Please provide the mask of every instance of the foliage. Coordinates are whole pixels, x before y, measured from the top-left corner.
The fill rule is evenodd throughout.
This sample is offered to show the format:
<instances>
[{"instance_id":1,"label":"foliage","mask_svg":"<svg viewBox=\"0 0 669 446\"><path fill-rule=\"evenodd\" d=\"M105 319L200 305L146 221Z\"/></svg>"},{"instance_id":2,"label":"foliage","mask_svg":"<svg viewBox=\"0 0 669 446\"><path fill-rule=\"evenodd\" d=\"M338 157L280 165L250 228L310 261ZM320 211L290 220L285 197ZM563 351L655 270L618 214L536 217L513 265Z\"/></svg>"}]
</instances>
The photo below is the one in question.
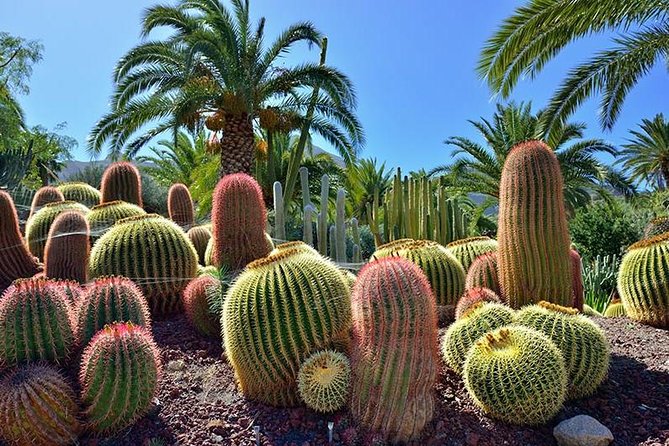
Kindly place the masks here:
<instances>
[{"instance_id":1,"label":"foliage","mask_svg":"<svg viewBox=\"0 0 669 446\"><path fill-rule=\"evenodd\" d=\"M623 169L630 172L630 180L641 182L658 189L667 189L669 185L669 123L661 113L655 116L653 120L643 119L638 130L630 130L632 137L621 152L618 162L622 163Z\"/></svg>"},{"instance_id":2,"label":"foliage","mask_svg":"<svg viewBox=\"0 0 669 446\"><path fill-rule=\"evenodd\" d=\"M385 193L392 185L391 177L393 173L392 169L387 169L385 162L379 164L376 158L370 158L368 159L360 159L354 164L347 166L345 170L346 176L346 187L348 194L347 198L352 209L351 216L358 218L360 222L364 223L368 222L367 207L372 205L376 194L379 200L383 201Z\"/></svg>"},{"instance_id":3,"label":"foliage","mask_svg":"<svg viewBox=\"0 0 669 446\"><path fill-rule=\"evenodd\" d=\"M67 127L64 122L57 125L53 130L49 130L41 126L36 126L23 132L22 136L23 142L32 151L33 157L29 170L23 182L27 186L35 188L48 185L58 180L58 174L65 166L65 161L71 159L71 150L75 148L78 144L76 140L69 136L60 133Z\"/></svg>"},{"instance_id":4,"label":"foliage","mask_svg":"<svg viewBox=\"0 0 669 446\"><path fill-rule=\"evenodd\" d=\"M99 190L101 186L101 181L105 168L103 164L93 162L82 169L78 171L71 174L65 181L72 182L81 182L86 183L95 188Z\"/></svg>"},{"instance_id":5,"label":"foliage","mask_svg":"<svg viewBox=\"0 0 669 446\"><path fill-rule=\"evenodd\" d=\"M620 257L616 255L597 255L594 259L583 264L583 270L582 274L584 290L585 294L584 299L585 303L593 309L601 314L605 312L616 290L616 280L620 261Z\"/></svg>"}]
</instances>

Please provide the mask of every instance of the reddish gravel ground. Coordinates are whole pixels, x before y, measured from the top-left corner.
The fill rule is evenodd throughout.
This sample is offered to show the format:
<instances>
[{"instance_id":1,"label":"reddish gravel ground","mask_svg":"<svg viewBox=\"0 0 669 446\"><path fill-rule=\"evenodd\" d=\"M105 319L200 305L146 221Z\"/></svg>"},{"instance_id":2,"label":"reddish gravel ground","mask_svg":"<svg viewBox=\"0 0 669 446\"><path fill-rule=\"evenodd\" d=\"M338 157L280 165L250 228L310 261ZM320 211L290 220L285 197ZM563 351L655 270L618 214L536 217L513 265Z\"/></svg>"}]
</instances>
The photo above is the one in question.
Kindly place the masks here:
<instances>
[{"instance_id":1,"label":"reddish gravel ground","mask_svg":"<svg viewBox=\"0 0 669 446\"><path fill-rule=\"evenodd\" d=\"M226 361L219 342L202 339L196 335L182 316L154 322L156 342L163 348L164 374L162 386L151 414L115 438L100 440L85 438L81 444L98 446L115 445L199 445L256 445L253 426L260 426L260 444L265 445L327 445L327 421L335 421L333 445L364 445L381 444L357 427L345 411L329 416L323 416L303 408L279 409L247 401L236 391L232 369ZM609 319L597 318L597 322L604 328L612 347L612 359L609 377L595 395L586 399L568 403L554 421L543 427L529 428L506 425L484 416L469 399L460 378L444 367L441 372L437 388L438 402L434 420L427 428L421 445L443 445L496 446L504 445L541 446L555 445L551 430L561 420L580 414L591 415L608 427L614 434L614 445L669 445L669 332L634 323L626 319Z\"/></svg>"}]
</instances>

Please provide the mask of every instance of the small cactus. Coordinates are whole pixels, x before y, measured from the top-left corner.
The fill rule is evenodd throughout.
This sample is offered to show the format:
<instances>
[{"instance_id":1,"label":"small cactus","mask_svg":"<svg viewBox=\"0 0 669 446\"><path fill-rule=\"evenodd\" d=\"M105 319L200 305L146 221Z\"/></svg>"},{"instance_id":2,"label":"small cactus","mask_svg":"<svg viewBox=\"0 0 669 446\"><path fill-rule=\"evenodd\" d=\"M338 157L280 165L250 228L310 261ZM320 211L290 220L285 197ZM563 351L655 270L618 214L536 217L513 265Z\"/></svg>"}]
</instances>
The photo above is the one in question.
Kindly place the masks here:
<instances>
[{"instance_id":1,"label":"small cactus","mask_svg":"<svg viewBox=\"0 0 669 446\"><path fill-rule=\"evenodd\" d=\"M139 207L143 207L141 177L137 168L132 164L128 162L116 162L109 165L104 171L101 182L101 203L105 203L119 200L138 205Z\"/></svg>"},{"instance_id":2,"label":"small cactus","mask_svg":"<svg viewBox=\"0 0 669 446\"><path fill-rule=\"evenodd\" d=\"M497 258L498 256L497 252L490 252L477 257L471 265L466 275L465 288L468 289L481 287L490 289L491 290L501 297L501 289L497 270L498 266Z\"/></svg>"},{"instance_id":3,"label":"small cactus","mask_svg":"<svg viewBox=\"0 0 669 446\"><path fill-rule=\"evenodd\" d=\"M146 214L146 212L139 206L121 201L111 201L93 207L87 216L87 220L90 228L91 238L93 242L99 238L117 222L125 218Z\"/></svg>"},{"instance_id":4,"label":"small cactus","mask_svg":"<svg viewBox=\"0 0 669 446\"><path fill-rule=\"evenodd\" d=\"M587 316L602 316L602 314L588 305L584 303L583 308L583 314Z\"/></svg>"},{"instance_id":5,"label":"small cactus","mask_svg":"<svg viewBox=\"0 0 669 446\"><path fill-rule=\"evenodd\" d=\"M219 337L221 333L220 318L220 314L216 314L211 311L212 306L211 299L216 298L221 298L223 294L223 286L221 281L209 275L203 275L190 282L183 292L183 304L186 315L192 326L201 334L206 337L215 338Z\"/></svg>"},{"instance_id":6,"label":"small cactus","mask_svg":"<svg viewBox=\"0 0 669 446\"><path fill-rule=\"evenodd\" d=\"M314 353L305 360L298 372L298 390L300 397L310 409L324 413L334 412L342 408L347 401L350 383L350 362L344 354L331 350L325 350Z\"/></svg>"},{"instance_id":7,"label":"small cactus","mask_svg":"<svg viewBox=\"0 0 669 446\"><path fill-rule=\"evenodd\" d=\"M198 255L198 261L200 265L206 265L206 256L205 256L207 248L212 236L211 231L206 225L202 225L192 227L188 230L187 235L191 242L195 248Z\"/></svg>"},{"instance_id":8,"label":"small cactus","mask_svg":"<svg viewBox=\"0 0 669 446\"><path fill-rule=\"evenodd\" d=\"M18 217L14 203L10 195L5 192L0 190L0 253L0 292L9 286L16 279L31 277L40 272L41 268L39 264L38 259L31 254L25 241L22 236L19 226Z\"/></svg>"},{"instance_id":9,"label":"small cactus","mask_svg":"<svg viewBox=\"0 0 669 446\"><path fill-rule=\"evenodd\" d=\"M30 210L29 217L31 217L45 205L49 203L60 202L65 201L64 195L56 187L50 186L44 186L37 190L37 191L33 197Z\"/></svg>"},{"instance_id":10,"label":"small cactus","mask_svg":"<svg viewBox=\"0 0 669 446\"><path fill-rule=\"evenodd\" d=\"M471 307L479 302L503 303L500 297L490 289L478 287L480 288L473 288L467 289L459 300L455 310L455 319L461 319L466 312L468 312Z\"/></svg>"},{"instance_id":11,"label":"small cactus","mask_svg":"<svg viewBox=\"0 0 669 446\"><path fill-rule=\"evenodd\" d=\"M168 192L168 212L170 219L183 228L187 230L194 225L194 207L190 192L185 184L178 183L172 185Z\"/></svg>"},{"instance_id":12,"label":"small cactus","mask_svg":"<svg viewBox=\"0 0 669 446\"><path fill-rule=\"evenodd\" d=\"M466 273L474 260L481 255L491 252L495 252L498 247L497 241L486 236L480 236L478 237L472 237L455 241L450 243L446 246L447 250L455 256L460 261Z\"/></svg>"},{"instance_id":13,"label":"small cactus","mask_svg":"<svg viewBox=\"0 0 669 446\"><path fill-rule=\"evenodd\" d=\"M84 205L90 208L99 204L100 204L101 196L100 192L92 186L83 182L69 182L60 184L57 188L63 195L65 200L75 201Z\"/></svg>"},{"instance_id":14,"label":"small cactus","mask_svg":"<svg viewBox=\"0 0 669 446\"><path fill-rule=\"evenodd\" d=\"M89 214L89 209L81 204L71 201L65 201L47 204L29 218L26 224L26 239L31 253L40 259L44 258L44 251L50 229L56 218L62 213L68 211L77 211L85 215Z\"/></svg>"},{"instance_id":15,"label":"small cactus","mask_svg":"<svg viewBox=\"0 0 669 446\"><path fill-rule=\"evenodd\" d=\"M89 253L90 249L88 224L84 215L77 211L67 211L58 215L51 226L44 252L44 273L47 278L76 281L81 284L86 283Z\"/></svg>"},{"instance_id":16,"label":"small cactus","mask_svg":"<svg viewBox=\"0 0 669 446\"><path fill-rule=\"evenodd\" d=\"M622 302L616 302L608 305L605 310L603 314L604 317L611 318L623 317L626 315L624 306L623 306Z\"/></svg>"}]
</instances>

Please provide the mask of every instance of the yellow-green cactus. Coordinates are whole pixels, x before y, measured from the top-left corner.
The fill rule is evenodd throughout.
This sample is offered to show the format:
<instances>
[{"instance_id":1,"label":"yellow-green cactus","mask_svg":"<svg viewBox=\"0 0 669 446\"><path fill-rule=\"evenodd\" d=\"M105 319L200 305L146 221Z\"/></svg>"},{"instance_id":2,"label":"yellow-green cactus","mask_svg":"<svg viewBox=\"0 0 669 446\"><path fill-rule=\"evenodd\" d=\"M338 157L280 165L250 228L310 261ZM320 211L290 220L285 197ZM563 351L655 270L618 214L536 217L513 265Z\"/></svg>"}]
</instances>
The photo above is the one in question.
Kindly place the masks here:
<instances>
[{"instance_id":1,"label":"yellow-green cactus","mask_svg":"<svg viewBox=\"0 0 669 446\"><path fill-rule=\"evenodd\" d=\"M331 350L325 350L314 353L305 360L298 372L298 391L301 398L308 407L318 412L328 413L336 411L343 407L347 400L350 383L350 362L344 354Z\"/></svg>"}]
</instances>

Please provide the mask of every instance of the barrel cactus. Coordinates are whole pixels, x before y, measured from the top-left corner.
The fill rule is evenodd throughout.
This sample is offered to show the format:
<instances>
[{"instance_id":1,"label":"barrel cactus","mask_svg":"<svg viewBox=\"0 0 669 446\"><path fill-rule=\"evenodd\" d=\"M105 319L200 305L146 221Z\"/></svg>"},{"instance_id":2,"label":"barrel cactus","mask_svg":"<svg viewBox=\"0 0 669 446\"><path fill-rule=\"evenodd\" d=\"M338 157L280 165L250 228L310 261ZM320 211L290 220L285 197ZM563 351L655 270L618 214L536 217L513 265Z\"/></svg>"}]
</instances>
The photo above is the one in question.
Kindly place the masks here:
<instances>
[{"instance_id":1,"label":"barrel cactus","mask_svg":"<svg viewBox=\"0 0 669 446\"><path fill-rule=\"evenodd\" d=\"M602 314L598 312L598 311L586 304L584 304L582 313L587 316L602 316Z\"/></svg>"},{"instance_id":2,"label":"barrel cactus","mask_svg":"<svg viewBox=\"0 0 669 446\"><path fill-rule=\"evenodd\" d=\"M651 238L669 231L669 216L662 216L654 219L649 222L644 231L644 239Z\"/></svg>"},{"instance_id":3,"label":"barrel cactus","mask_svg":"<svg viewBox=\"0 0 669 446\"><path fill-rule=\"evenodd\" d=\"M534 140L521 143L512 148L505 160L500 182L498 270L502 296L514 309L546 299L559 305L568 306L572 303L570 244L564 200L563 181L559 163L555 154L544 142Z\"/></svg>"},{"instance_id":4,"label":"barrel cactus","mask_svg":"<svg viewBox=\"0 0 669 446\"><path fill-rule=\"evenodd\" d=\"M100 237L119 220L134 216L147 214L142 208L136 205L117 200L101 204L93 207L87 216L92 240L96 241Z\"/></svg>"},{"instance_id":5,"label":"barrel cactus","mask_svg":"<svg viewBox=\"0 0 669 446\"><path fill-rule=\"evenodd\" d=\"M104 171L101 182L101 203L105 203L119 200L138 205L139 207L143 207L141 177L137 168L129 162L116 162L109 165Z\"/></svg>"},{"instance_id":6,"label":"barrel cactus","mask_svg":"<svg viewBox=\"0 0 669 446\"><path fill-rule=\"evenodd\" d=\"M0 190L0 252L3 252L0 256L0 292L6 288L16 279L31 277L36 274L41 270L38 259L31 254L25 241L22 236L19 225L18 217L14 203L10 195L5 192Z\"/></svg>"},{"instance_id":7,"label":"barrel cactus","mask_svg":"<svg viewBox=\"0 0 669 446\"><path fill-rule=\"evenodd\" d=\"M466 276L465 288L468 289L481 287L490 289L491 290L501 297L501 290L498 273L498 256L497 252L489 252L478 257L474 260L469 269Z\"/></svg>"},{"instance_id":8,"label":"barrel cactus","mask_svg":"<svg viewBox=\"0 0 669 446\"><path fill-rule=\"evenodd\" d=\"M603 332L596 324L583 315L578 314L576 309L563 307L543 302L536 305L527 306L517 312L515 318L515 323L541 332L554 342L563 355L568 379L567 393L569 398L576 399L591 395L596 390L606 377L609 365L610 351L609 345Z\"/></svg>"},{"instance_id":9,"label":"barrel cactus","mask_svg":"<svg viewBox=\"0 0 669 446\"><path fill-rule=\"evenodd\" d=\"M622 302L616 302L608 305L605 310L603 316L610 318L623 317L626 315L624 306L623 306Z\"/></svg>"},{"instance_id":10,"label":"barrel cactus","mask_svg":"<svg viewBox=\"0 0 669 446\"><path fill-rule=\"evenodd\" d=\"M100 204L101 196L100 192L92 186L83 182L69 182L60 184L57 188L63 195L65 200L75 201L84 205L89 208L94 206Z\"/></svg>"},{"instance_id":11,"label":"barrel cactus","mask_svg":"<svg viewBox=\"0 0 669 446\"><path fill-rule=\"evenodd\" d=\"M390 442L408 442L418 438L425 425L431 421L433 415L434 401L433 391L438 372L437 323L435 300L428 281L423 272L413 263L397 256L373 261L362 268L352 293L353 341L351 352L352 381L350 403L351 414L366 428L377 431Z\"/></svg>"},{"instance_id":12,"label":"barrel cactus","mask_svg":"<svg viewBox=\"0 0 669 446\"><path fill-rule=\"evenodd\" d=\"M466 273L474 260L481 255L491 252L495 252L498 247L498 242L490 237L484 236L477 237L472 237L455 241L448 244L446 249L457 258L463 266Z\"/></svg>"},{"instance_id":13,"label":"barrel cactus","mask_svg":"<svg viewBox=\"0 0 669 446\"><path fill-rule=\"evenodd\" d=\"M37 190L32 200L29 216L29 218L33 215L45 205L49 203L60 202L65 201L64 195L56 187L50 186L44 186Z\"/></svg>"},{"instance_id":14,"label":"barrel cactus","mask_svg":"<svg viewBox=\"0 0 669 446\"><path fill-rule=\"evenodd\" d=\"M186 230L190 229L194 224L194 207L190 192L186 185L180 183L176 183L171 186L168 192L168 212L170 219Z\"/></svg>"},{"instance_id":15,"label":"barrel cactus","mask_svg":"<svg viewBox=\"0 0 669 446\"><path fill-rule=\"evenodd\" d=\"M461 317L448 327L442 341L442 353L445 363L458 374L462 373L467 353L480 337L491 331L512 323L515 311L505 305L494 303L479 302L470 307Z\"/></svg>"},{"instance_id":16,"label":"barrel cactus","mask_svg":"<svg viewBox=\"0 0 669 446\"><path fill-rule=\"evenodd\" d=\"M64 292L44 279L21 279L14 282L5 292L0 300L0 366L12 366L27 362L43 361L63 362L69 357L74 345L73 318L70 305ZM35 322L38 317L39 323Z\"/></svg>"},{"instance_id":17,"label":"barrel cactus","mask_svg":"<svg viewBox=\"0 0 669 446\"><path fill-rule=\"evenodd\" d=\"M42 364L30 364L15 369L4 378L0 386L0 435L8 445L68 445L76 443L81 427L78 418L78 406L74 392L71 386L55 368Z\"/></svg>"},{"instance_id":18,"label":"barrel cactus","mask_svg":"<svg viewBox=\"0 0 669 446\"><path fill-rule=\"evenodd\" d=\"M402 239L398 239L379 246L376 249L372 256L373 260L374 259L391 256L394 253L404 245L412 243L416 241L416 240L408 238L404 238Z\"/></svg>"},{"instance_id":19,"label":"barrel cactus","mask_svg":"<svg viewBox=\"0 0 669 446\"><path fill-rule=\"evenodd\" d=\"M473 306L480 302L502 303L501 298L491 290L487 288L471 288L466 290L458 302L455 311L455 318L458 319L462 318L469 310Z\"/></svg>"},{"instance_id":20,"label":"barrel cactus","mask_svg":"<svg viewBox=\"0 0 669 446\"><path fill-rule=\"evenodd\" d=\"M206 274L192 280L184 290L183 295L183 306L187 317L193 327L201 334L206 337L215 338L220 336L221 332L220 319L220 315L212 311L212 304L210 300L216 298L221 298L223 294L223 286L221 281L211 276Z\"/></svg>"},{"instance_id":21,"label":"barrel cactus","mask_svg":"<svg viewBox=\"0 0 669 446\"><path fill-rule=\"evenodd\" d=\"M249 264L226 293L222 316L223 336L226 353L233 368L242 393L248 397L274 406L291 406L298 403L297 386L297 375L302 362L314 351L345 345L351 324L350 295L348 283L337 267L325 258L288 250L255 261Z\"/></svg>"},{"instance_id":22,"label":"barrel cactus","mask_svg":"<svg viewBox=\"0 0 669 446\"><path fill-rule=\"evenodd\" d=\"M618 278L618 290L626 314L629 318L643 323L662 328L669 328L669 233L665 233L636 243L630 247L621 262Z\"/></svg>"},{"instance_id":23,"label":"barrel cactus","mask_svg":"<svg viewBox=\"0 0 669 446\"><path fill-rule=\"evenodd\" d=\"M128 218L121 220L98 240L91 251L90 262L90 277L117 275L127 277L139 285L154 314L174 312L180 308L180 295L190 280L197 276L197 253L184 232L177 224L156 214L148 214Z\"/></svg>"},{"instance_id":24,"label":"barrel cactus","mask_svg":"<svg viewBox=\"0 0 669 446\"><path fill-rule=\"evenodd\" d=\"M90 247L89 240L89 228L85 216L77 211L66 211L57 216L53 223L49 232L44 254L44 272L46 277L54 279L72 280L82 284L86 282Z\"/></svg>"},{"instance_id":25,"label":"barrel cactus","mask_svg":"<svg viewBox=\"0 0 669 446\"><path fill-rule=\"evenodd\" d=\"M187 235L191 242L195 248L198 255L198 260L200 265L206 265L206 259L205 255L208 244L211 238L211 233L210 229L203 225L193 227L188 230Z\"/></svg>"},{"instance_id":26,"label":"barrel cactus","mask_svg":"<svg viewBox=\"0 0 669 446\"><path fill-rule=\"evenodd\" d=\"M48 286L52 286L56 288L61 292L64 293L66 298L72 309L76 309L83 295L83 290L82 285L78 282L70 280L59 280L49 279L47 285Z\"/></svg>"},{"instance_id":27,"label":"barrel cactus","mask_svg":"<svg viewBox=\"0 0 669 446\"><path fill-rule=\"evenodd\" d=\"M85 415L90 429L98 433L109 434L117 432L129 426L148 412L160 381L161 367L159 352L149 332L143 327L136 326L131 323L117 323L107 326L96 334L83 353L79 378L81 387L82 402L86 405Z\"/></svg>"},{"instance_id":28,"label":"barrel cactus","mask_svg":"<svg viewBox=\"0 0 669 446\"><path fill-rule=\"evenodd\" d=\"M318 251L310 245L302 241L291 241L276 245L272 252L272 254L282 252L286 250L298 250L298 251L315 255L321 255Z\"/></svg>"},{"instance_id":29,"label":"barrel cactus","mask_svg":"<svg viewBox=\"0 0 669 446\"><path fill-rule=\"evenodd\" d=\"M315 411L325 413L337 411L344 406L348 398L351 371L349 359L342 353L332 350L325 350L314 353L305 360L298 372L298 390L300 397L308 407Z\"/></svg>"},{"instance_id":30,"label":"barrel cactus","mask_svg":"<svg viewBox=\"0 0 669 446\"><path fill-rule=\"evenodd\" d=\"M47 204L29 218L26 224L26 238L29 248L33 255L42 260L46 243L51 226L57 217L62 213L68 211L77 211L81 213L85 216L89 213L89 209L83 205L72 201L64 201Z\"/></svg>"}]
</instances>

